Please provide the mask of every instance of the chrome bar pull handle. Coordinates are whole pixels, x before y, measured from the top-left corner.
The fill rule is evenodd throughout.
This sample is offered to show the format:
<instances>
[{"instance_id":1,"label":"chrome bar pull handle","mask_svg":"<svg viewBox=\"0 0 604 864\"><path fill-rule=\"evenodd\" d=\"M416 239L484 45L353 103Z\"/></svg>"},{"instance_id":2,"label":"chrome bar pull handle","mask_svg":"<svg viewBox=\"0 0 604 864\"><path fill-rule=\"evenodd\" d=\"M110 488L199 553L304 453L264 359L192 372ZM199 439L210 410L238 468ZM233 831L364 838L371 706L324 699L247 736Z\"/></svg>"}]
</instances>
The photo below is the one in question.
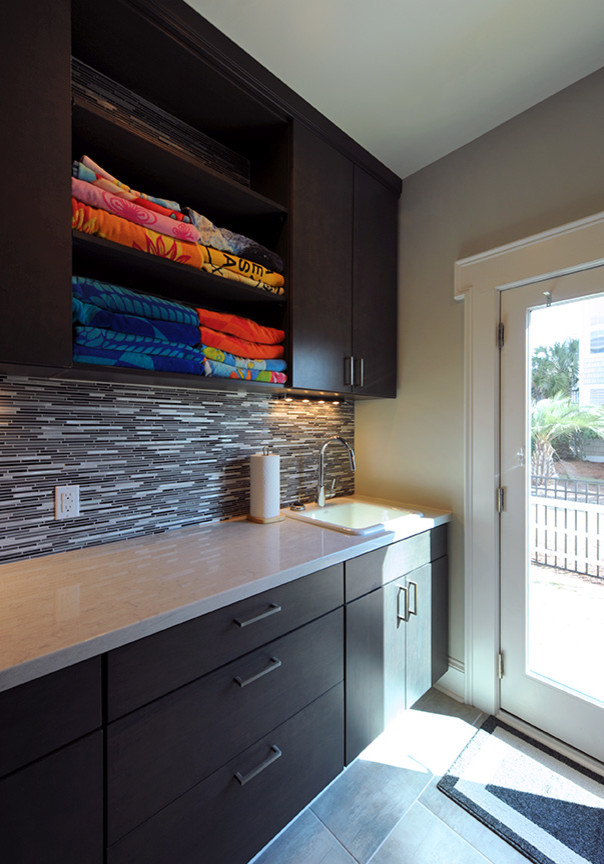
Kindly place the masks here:
<instances>
[{"instance_id":1,"label":"chrome bar pull handle","mask_svg":"<svg viewBox=\"0 0 604 864\"><path fill-rule=\"evenodd\" d=\"M364 357L355 358L355 363L356 367L355 372L355 378L354 382L357 386L362 387L364 386Z\"/></svg>"},{"instance_id":2,"label":"chrome bar pull handle","mask_svg":"<svg viewBox=\"0 0 604 864\"><path fill-rule=\"evenodd\" d=\"M239 676L235 676L232 680L242 688L256 681L282 666L282 661L275 657L271 657L269 663L269 665L264 669L252 676L246 679L243 679Z\"/></svg>"},{"instance_id":3,"label":"chrome bar pull handle","mask_svg":"<svg viewBox=\"0 0 604 864\"><path fill-rule=\"evenodd\" d=\"M349 356L344 358L344 386L351 386L354 382L354 357Z\"/></svg>"},{"instance_id":4,"label":"chrome bar pull handle","mask_svg":"<svg viewBox=\"0 0 604 864\"><path fill-rule=\"evenodd\" d=\"M251 618L242 620L238 619L233 619L235 624L241 628L247 627L252 624L256 623L282 611L282 607L275 603L271 603L266 611Z\"/></svg>"},{"instance_id":5,"label":"chrome bar pull handle","mask_svg":"<svg viewBox=\"0 0 604 864\"><path fill-rule=\"evenodd\" d=\"M408 580L409 592L409 615L417 615L418 586L417 583L411 580ZM411 599L413 603L413 606L411 606Z\"/></svg>"},{"instance_id":6,"label":"chrome bar pull handle","mask_svg":"<svg viewBox=\"0 0 604 864\"><path fill-rule=\"evenodd\" d=\"M264 770L281 757L282 751L274 744L270 749L271 753L264 761L245 775L243 775L239 772L235 772L234 776L242 787L243 786L264 771Z\"/></svg>"},{"instance_id":7,"label":"chrome bar pull handle","mask_svg":"<svg viewBox=\"0 0 604 864\"><path fill-rule=\"evenodd\" d=\"M409 614L408 597L408 588L403 585L398 585L397 606L397 620L400 621L407 622ZM401 595L403 598L403 610L401 615Z\"/></svg>"}]
</instances>

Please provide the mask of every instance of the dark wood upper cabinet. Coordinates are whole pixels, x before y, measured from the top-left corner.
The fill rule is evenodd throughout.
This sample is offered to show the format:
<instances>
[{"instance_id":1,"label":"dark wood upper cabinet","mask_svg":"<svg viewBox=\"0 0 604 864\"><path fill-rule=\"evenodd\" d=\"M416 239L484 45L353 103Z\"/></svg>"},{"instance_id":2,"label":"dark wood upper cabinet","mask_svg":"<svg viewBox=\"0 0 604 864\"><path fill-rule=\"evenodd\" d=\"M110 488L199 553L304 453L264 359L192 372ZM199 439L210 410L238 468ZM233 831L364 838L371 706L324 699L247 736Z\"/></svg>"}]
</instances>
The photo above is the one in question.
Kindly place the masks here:
<instances>
[{"instance_id":1,"label":"dark wood upper cabinet","mask_svg":"<svg viewBox=\"0 0 604 864\"><path fill-rule=\"evenodd\" d=\"M367 396L392 397L396 396L397 350L397 259L398 237L398 195L360 167L355 166L354 177L353 267L352 282L352 353L354 358L355 392Z\"/></svg>"},{"instance_id":2,"label":"dark wood upper cabinet","mask_svg":"<svg viewBox=\"0 0 604 864\"><path fill-rule=\"evenodd\" d=\"M292 382L295 387L365 396L392 397L396 395L398 193L341 154L338 150L302 124L295 124L293 138L292 241L292 287L291 308Z\"/></svg>"},{"instance_id":3,"label":"dark wood upper cabinet","mask_svg":"<svg viewBox=\"0 0 604 864\"><path fill-rule=\"evenodd\" d=\"M41 0L24 0L3 7L0 61L3 113L0 135L1 172L5 209L0 241L1 282L0 299L0 363L62 367L71 363L71 242L68 228L70 216L69 189L70 159L70 0L46 3Z\"/></svg>"},{"instance_id":4,"label":"dark wood upper cabinet","mask_svg":"<svg viewBox=\"0 0 604 864\"><path fill-rule=\"evenodd\" d=\"M86 379L208 386L200 376L80 365L72 361L71 272L190 303L234 312L286 331L286 354L290 361L288 385L297 389L365 396L395 396L397 202L401 183L395 175L181 0L62 0L26 0L7 9L3 17L1 61L5 122L0 133L4 188L12 210L1 238L0 371ZM286 264L286 296L268 299L262 291L93 237L72 236L70 217L70 164L85 154L129 186L194 207L218 225L248 236L278 253ZM193 131L193 139L167 140L165 130L174 122ZM245 381L246 388L271 390L276 386ZM240 382L220 379L221 388L240 387ZM200 153L198 135L213 154Z\"/></svg>"},{"instance_id":5,"label":"dark wood upper cabinet","mask_svg":"<svg viewBox=\"0 0 604 864\"><path fill-rule=\"evenodd\" d=\"M344 388L344 358L351 353L351 314L353 171L353 163L304 125L295 123L293 131L293 162L291 268L292 277L290 322L292 349L292 382L295 387L341 392Z\"/></svg>"}]
</instances>

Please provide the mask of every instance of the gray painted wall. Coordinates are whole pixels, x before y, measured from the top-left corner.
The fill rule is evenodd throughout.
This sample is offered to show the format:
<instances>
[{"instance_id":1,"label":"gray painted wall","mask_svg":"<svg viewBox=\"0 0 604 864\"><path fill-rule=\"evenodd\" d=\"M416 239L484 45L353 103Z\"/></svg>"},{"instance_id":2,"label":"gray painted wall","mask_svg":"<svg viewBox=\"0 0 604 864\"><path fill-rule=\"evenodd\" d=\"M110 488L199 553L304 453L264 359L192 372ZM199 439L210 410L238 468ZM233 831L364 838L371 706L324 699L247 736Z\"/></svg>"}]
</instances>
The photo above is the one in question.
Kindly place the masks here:
<instances>
[{"instance_id":1,"label":"gray painted wall","mask_svg":"<svg viewBox=\"0 0 604 864\"><path fill-rule=\"evenodd\" d=\"M463 458L463 306L453 300L453 267L456 260L604 210L604 68L406 179L401 203L400 254L399 388L397 400L356 404L356 427L358 463L357 493L452 509L454 516L451 534L451 657L464 661L463 492L464 471Z\"/></svg>"}]
</instances>

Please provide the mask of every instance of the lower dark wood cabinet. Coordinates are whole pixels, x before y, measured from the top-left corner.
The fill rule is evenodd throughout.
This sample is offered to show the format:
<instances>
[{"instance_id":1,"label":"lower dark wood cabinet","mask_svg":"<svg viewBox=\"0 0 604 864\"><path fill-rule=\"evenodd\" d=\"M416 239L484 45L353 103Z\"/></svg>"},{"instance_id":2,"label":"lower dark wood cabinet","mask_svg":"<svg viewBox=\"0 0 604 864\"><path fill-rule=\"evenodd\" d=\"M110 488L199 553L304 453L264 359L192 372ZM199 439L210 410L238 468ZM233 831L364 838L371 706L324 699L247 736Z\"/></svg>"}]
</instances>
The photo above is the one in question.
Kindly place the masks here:
<instances>
[{"instance_id":1,"label":"lower dark wood cabinet","mask_svg":"<svg viewBox=\"0 0 604 864\"><path fill-rule=\"evenodd\" d=\"M343 685L339 684L160 812L108 849L107 864L163 864L170 862L185 864L244 864L259 850L341 771L343 764Z\"/></svg>"},{"instance_id":2,"label":"lower dark wood cabinet","mask_svg":"<svg viewBox=\"0 0 604 864\"><path fill-rule=\"evenodd\" d=\"M408 571L408 563L424 559L433 551L446 551L446 533L440 534L440 542L435 546L429 532L412 539L414 543L406 547L407 542L359 557L346 564L346 595L353 598L346 606L346 636L345 665L346 699L346 765L366 747L405 709L410 707L446 672L448 664L448 559L445 555ZM357 596L363 583L363 569L365 573L364 585L374 585L390 579L363 596ZM422 556L406 554L422 550Z\"/></svg>"},{"instance_id":3,"label":"lower dark wood cabinet","mask_svg":"<svg viewBox=\"0 0 604 864\"><path fill-rule=\"evenodd\" d=\"M0 857L5 864L103 864L103 769L102 732L98 731L4 778L0 783Z\"/></svg>"},{"instance_id":4,"label":"lower dark wood cabinet","mask_svg":"<svg viewBox=\"0 0 604 864\"><path fill-rule=\"evenodd\" d=\"M176 691L108 726L107 733L107 832L110 845L249 746L268 730L275 728L343 680L343 611L342 607Z\"/></svg>"},{"instance_id":5,"label":"lower dark wood cabinet","mask_svg":"<svg viewBox=\"0 0 604 864\"><path fill-rule=\"evenodd\" d=\"M404 624L398 617L401 587L397 582L392 582L349 604L346 610L347 647L346 652L346 765L350 762L383 731L386 726L406 707L406 635Z\"/></svg>"}]
</instances>

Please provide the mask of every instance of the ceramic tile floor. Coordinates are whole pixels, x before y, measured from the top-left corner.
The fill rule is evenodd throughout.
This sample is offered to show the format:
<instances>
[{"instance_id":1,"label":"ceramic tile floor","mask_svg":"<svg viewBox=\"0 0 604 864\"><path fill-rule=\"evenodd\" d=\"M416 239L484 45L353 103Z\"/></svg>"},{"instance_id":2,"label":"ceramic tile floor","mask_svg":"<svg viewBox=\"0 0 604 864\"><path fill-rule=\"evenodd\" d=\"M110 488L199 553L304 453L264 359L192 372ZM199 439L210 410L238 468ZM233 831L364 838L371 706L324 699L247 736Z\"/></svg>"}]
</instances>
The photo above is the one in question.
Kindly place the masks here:
<instances>
[{"instance_id":1,"label":"ceramic tile floor","mask_svg":"<svg viewBox=\"0 0 604 864\"><path fill-rule=\"evenodd\" d=\"M527 859L439 791L435 785L486 717L478 709L459 703L436 690L432 690L368 748L270 844L253 859L253 864L489 864L526 864Z\"/></svg>"}]
</instances>

